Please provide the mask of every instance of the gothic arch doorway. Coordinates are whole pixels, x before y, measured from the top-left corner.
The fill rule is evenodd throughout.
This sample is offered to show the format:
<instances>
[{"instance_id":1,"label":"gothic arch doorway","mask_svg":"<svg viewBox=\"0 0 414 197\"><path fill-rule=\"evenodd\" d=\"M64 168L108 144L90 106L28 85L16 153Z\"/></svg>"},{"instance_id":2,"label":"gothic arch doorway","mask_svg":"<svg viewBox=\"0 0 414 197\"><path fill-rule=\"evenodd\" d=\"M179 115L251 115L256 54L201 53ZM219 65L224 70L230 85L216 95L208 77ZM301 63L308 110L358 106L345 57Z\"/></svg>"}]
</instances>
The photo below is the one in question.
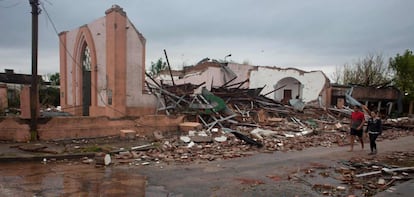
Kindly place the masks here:
<instances>
[{"instance_id":1,"label":"gothic arch doorway","mask_svg":"<svg viewBox=\"0 0 414 197\"><path fill-rule=\"evenodd\" d=\"M85 42L84 44L81 53L82 73L82 115L85 116L89 116L89 109L91 105L91 52L87 44Z\"/></svg>"}]
</instances>

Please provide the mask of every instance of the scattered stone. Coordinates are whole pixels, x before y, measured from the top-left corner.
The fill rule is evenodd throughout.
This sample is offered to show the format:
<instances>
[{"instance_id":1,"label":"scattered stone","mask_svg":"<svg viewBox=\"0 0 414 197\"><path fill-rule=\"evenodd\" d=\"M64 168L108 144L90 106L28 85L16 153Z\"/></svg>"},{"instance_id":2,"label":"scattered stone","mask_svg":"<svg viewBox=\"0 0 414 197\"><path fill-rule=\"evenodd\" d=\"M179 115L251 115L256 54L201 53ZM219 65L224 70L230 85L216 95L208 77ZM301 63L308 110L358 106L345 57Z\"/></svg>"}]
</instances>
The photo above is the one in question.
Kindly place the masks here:
<instances>
[{"instance_id":1,"label":"scattered stone","mask_svg":"<svg viewBox=\"0 0 414 197\"><path fill-rule=\"evenodd\" d=\"M196 122L182 122L184 123L180 123L179 126L180 131L187 132L191 130L198 130L202 129L202 125L200 123Z\"/></svg>"},{"instance_id":2,"label":"scattered stone","mask_svg":"<svg viewBox=\"0 0 414 197\"><path fill-rule=\"evenodd\" d=\"M193 147L195 144L192 140L187 146L189 148Z\"/></svg>"},{"instance_id":3,"label":"scattered stone","mask_svg":"<svg viewBox=\"0 0 414 197\"><path fill-rule=\"evenodd\" d=\"M337 186L336 189L341 191L345 191L346 189L346 187L342 186Z\"/></svg>"},{"instance_id":4,"label":"scattered stone","mask_svg":"<svg viewBox=\"0 0 414 197\"><path fill-rule=\"evenodd\" d=\"M84 164L90 164L94 162L94 160L90 158L85 158L87 159L83 159L82 162Z\"/></svg>"},{"instance_id":5,"label":"scattered stone","mask_svg":"<svg viewBox=\"0 0 414 197\"><path fill-rule=\"evenodd\" d=\"M155 131L154 130L153 135L156 141L157 140L158 141L164 139L164 137L160 131Z\"/></svg>"},{"instance_id":6,"label":"scattered stone","mask_svg":"<svg viewBox=\"0 0 414 197\"><path fill-rule=\"evenodd\" d=\"M180 140L186 143L189 143L191 140L191 138L187 136L180 136Z\"/></svg>"},{"instance_id":7,"label":"scattered stone","mask_svg":"<svg viewBox=\"0 0 414 197\"><path fill-rule=\"evenodd\" d=\"M191 136L190 138L193 142L198 143L209 143L213 142L213 139L209 136L203 136L198 135L194 136Z\"/></svg>"},{"instance_id":8,"label":"scattered stone","mask_svg":"<svg viewBox=\"0 0 414 197\"><path fill-rule=\"evenodd\" d=\"M215 137L214 140L218 142L224 142L228 139L227 138L226 136L222 136L218 137Z\"/></svg>"},{"instance_id":9,"label":"scattered stone","mask_svg":"<svg viewBox=\"0 0 414 197\"><path fill-rule=\"evenodd\" d=\"M120 130L120 139L127 140L135 139L136 135L136 131L132 130Z\"/></svg>"}]
</instances>

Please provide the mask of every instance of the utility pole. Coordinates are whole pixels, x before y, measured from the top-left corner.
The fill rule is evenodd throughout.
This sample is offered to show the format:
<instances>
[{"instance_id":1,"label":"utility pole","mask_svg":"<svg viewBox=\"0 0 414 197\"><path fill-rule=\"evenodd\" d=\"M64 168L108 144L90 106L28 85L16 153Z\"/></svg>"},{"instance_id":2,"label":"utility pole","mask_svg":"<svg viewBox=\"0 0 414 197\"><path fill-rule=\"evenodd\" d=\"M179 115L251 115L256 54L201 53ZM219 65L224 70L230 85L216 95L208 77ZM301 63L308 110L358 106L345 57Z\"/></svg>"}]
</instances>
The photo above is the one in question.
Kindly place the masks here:
<instances>
[{"instance_id":1,"label":"utility pole","mask_svg":"<svg viewBox=\"0 0 414 197\"><path fill-rule=\"evenodd\" d=\"M37 66L38 50L38 15L40 14L41 10L39 6L39 0L29 0L29 2L32 8L32 64L32 75L31 79L30 98L31 121L30 124L31 136L31 140L37 140L37 127L38 121L37 123L38 113L38 96L39 98L38 89L38 70Z\"/></svg>"}]
</instances>

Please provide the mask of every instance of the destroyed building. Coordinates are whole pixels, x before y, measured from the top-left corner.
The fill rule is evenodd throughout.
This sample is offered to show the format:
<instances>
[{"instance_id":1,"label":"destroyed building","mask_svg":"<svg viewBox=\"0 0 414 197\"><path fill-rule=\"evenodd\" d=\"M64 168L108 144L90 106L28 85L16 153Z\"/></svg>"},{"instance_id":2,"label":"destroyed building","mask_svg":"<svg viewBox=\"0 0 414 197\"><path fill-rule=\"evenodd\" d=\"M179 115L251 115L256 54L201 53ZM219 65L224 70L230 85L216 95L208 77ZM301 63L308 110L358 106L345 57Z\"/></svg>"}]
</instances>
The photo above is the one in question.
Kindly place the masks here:
<instances>
[{"instance_id":1,"label":"destroyed building","mask_svg":"<svg viewBox=\"0 0 414 197\"><path fill-rule=\"evenodd\" d=\"M306 103L315 102L324 105L328 104L327 94L326 90L331 85L329 80L322 71L314 71L308 72L293 68L284 68L264 66L255 66L243 64L231 63L222 63L215 61L207 61L201 62L194 66L185 68L180 72L175 71L172 76L166 71L162 72L158 79L167 84L175 84L200 84L205 83L204 85L209 91L213 87L218 87L236 84L232 86L243 89L253 89L260 88L262 94L269 98L287 105L290 99L299 99ZM201 86L195 91L200 93Z\"/></svg>"},{"instance_id":2,"label":"destroyed building","mask_svg":"<svg viewBox=\"0 0 414 197\"><path fill-rule=\"evenodd\" d=\"M60 47L60 66L61 102L62 110L70 113L74 115L93 116L122 117L125 116L137 116L147 114L154 114L155 96L148 94L145 90L145 45L146 41L142 34L137 30L121 7L114 5L104 13L107 15L92 22L72 30L61 32L59 36L61 42Z\"/></svg>"},{"instance_id":3,"label":"destroyed building","mask_svg":"<svg viewBox=\"0 0 414 197\"><path fill-rule=\"evenodd\" d=\"M402 113L402 95L399 89L393 86L380 86L376 87L372 86L367 87L363 86L358 86L344 85L332 84L330 89L331 95L331 102L332 106L336 106L338 108L342 108L351 104L347 102L346 95L347 94L362 104L366 106L371 110L375 110L380 112L384 115L389 116L392 114L396 115Z\"/></svg>"}]
</instances>

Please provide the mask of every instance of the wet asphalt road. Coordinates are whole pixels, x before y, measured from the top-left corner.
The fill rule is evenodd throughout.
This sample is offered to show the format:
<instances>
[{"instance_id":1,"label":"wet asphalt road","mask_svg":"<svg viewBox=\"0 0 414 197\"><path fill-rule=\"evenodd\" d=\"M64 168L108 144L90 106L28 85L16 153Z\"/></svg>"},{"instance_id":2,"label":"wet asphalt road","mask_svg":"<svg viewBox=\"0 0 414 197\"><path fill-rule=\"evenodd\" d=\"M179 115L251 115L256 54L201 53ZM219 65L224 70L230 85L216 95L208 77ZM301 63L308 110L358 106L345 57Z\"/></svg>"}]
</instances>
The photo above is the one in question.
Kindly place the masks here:
<instances>
[{"instance_id":1,"label":"wet asphalt road","mask_svg":"<svg viewBox=\"0 0 414 197\"><path fill-rule=\"evenodd\" d=\"M292 175L301 171L301 170L319 165L328 166L335 168L340 161L348 160L354 157L367 157L369 150L360 150L360 147L355 147L354 152L348 152L349 146L342 147L323 147L311 148L301 151L266 153L257 154L248 157L226 160L187 165L176 165L172 166L154 165L145 167L140 173L148 177L148 183L147 192L148 196L254 196L324 196L312 190L312 185L319 180L313 179L301 181L291 181ZM388 152L397 151L414 151L414 136L409 136L390 141L388 140L378 142L380 153L384 155ZM327 179L323 179L321 183L336 184L340 185L339 180ZM357 196L361 196L361 191L346 191L346 193L352 193ZM158 188L158 193L150 191L152 187ZM160 191L167 195L159 195ZM414 188L412 188L410 193L414 192Z\"/></svg>"},{"instance_id":2,"label":"wet asphalt road","mask_svg":"<svg viewBox=\"0 0 414 197\"><path fill-rule=\"evenodd\" d=\"M0 196L12 196L27 197L40 196L44 197L51 196L128 196L145 196L145 177L135 173L128 173L128 171L112 167L101 167L97 168L93 165L88 165L77 163L67 162L59 163L51 162L46 164L37 162L20 162L16 163L0 163Z\"/></svg>"}]
</instances>

